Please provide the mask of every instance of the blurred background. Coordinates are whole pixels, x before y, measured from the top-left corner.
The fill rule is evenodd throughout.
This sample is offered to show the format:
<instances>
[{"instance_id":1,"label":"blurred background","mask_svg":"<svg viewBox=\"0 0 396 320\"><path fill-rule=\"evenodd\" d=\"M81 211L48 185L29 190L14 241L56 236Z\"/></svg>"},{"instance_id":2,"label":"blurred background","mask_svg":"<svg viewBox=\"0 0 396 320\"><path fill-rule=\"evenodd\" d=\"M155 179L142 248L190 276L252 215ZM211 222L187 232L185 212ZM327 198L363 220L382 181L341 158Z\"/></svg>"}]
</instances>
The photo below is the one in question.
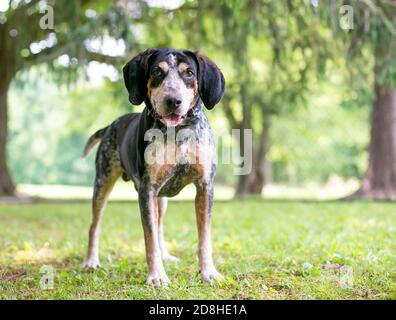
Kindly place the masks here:
<instances>
[{"instance_id":1,"label":"blurred background","mask_svg":"<svg viewBox=\"0 0 396 320\"><path fill-rule=\"evenodd\" d=\"M90 198L94 174L94 152L86 159L81 158L83 146L90 135L124 113L143 110L129 104L121 73L123 65L136 54L150 47L172 47L199 50L216 62L225 75L227 86L223 101L212 111L206 112L215 131L236 128L253 128L253 170L248 176L234 176L232 164L218 164L216 197L224 199L249 196L310 198L325 199L333 198L396 199L396 2L391 0L330 1L316 0L218 0L162 0L70 1L0 0L0 193L3 199L19 199L31 196L47 198ZM119 183L112 198L129 199L136 197L132 184ZM236 141L227 139L218 148L232 148ZM187 188L180 197L191 198L194 190Z\"/></svg>"}]
</instances>

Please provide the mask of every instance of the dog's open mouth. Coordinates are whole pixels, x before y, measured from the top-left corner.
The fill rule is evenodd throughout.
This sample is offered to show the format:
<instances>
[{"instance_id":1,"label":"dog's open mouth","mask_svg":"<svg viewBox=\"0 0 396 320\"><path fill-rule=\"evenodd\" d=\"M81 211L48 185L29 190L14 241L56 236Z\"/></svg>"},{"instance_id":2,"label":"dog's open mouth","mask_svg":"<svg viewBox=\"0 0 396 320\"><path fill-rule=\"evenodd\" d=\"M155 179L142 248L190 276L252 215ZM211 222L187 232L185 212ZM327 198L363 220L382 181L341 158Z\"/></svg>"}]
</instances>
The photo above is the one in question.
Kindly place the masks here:
<instances>
[{"instance_id":1,"label":"dog's open mouth","mask_svg":"<svg viewBox=\"0 0 396 320\"><path fill-rule=\"evenodd\" d=\"M184 120L185 116L178 115L178 114L173 113L162 117L160 120L167 126L176 126L178 125Z\"/></svg>"}]
</instances>

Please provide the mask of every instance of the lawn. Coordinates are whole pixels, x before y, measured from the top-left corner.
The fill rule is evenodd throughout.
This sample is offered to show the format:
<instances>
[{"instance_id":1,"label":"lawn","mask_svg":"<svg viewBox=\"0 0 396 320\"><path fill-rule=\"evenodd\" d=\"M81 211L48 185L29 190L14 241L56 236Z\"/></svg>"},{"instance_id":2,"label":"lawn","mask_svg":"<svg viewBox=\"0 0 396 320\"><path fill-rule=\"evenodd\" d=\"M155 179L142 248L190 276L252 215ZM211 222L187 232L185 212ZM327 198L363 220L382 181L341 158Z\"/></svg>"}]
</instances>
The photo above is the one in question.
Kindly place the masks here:
<instances>
[{"instance_id":1,"label":"lawn","mask_svg":"<svg viewBox=\"0 0 396 320\"><path fill-rule=\"evenodd\" d=\"M216 201L213 215L213 236L214 258L219 271L226 277L223 282L210 285L202 283L197 273L197 260L196 253L197 239L193 203L189 201L170 202L169 211L165 219L166 238L171 252L182 260L179 264L167 264L165 268L172 283L167 287L156 289L145 284L147 274L141 225L137 203L117 202L110 203L102 225L101 254L102 270L82 272L79 267L85 254L88 228L90 221L90 202L41 203L28 205L0 205L0 299L234 299L396 299L396 203L292 201L252 199L243 201ZM55 271L53 289L42 289L39 282L47 265Z\"/></svg>"}]
</instances>

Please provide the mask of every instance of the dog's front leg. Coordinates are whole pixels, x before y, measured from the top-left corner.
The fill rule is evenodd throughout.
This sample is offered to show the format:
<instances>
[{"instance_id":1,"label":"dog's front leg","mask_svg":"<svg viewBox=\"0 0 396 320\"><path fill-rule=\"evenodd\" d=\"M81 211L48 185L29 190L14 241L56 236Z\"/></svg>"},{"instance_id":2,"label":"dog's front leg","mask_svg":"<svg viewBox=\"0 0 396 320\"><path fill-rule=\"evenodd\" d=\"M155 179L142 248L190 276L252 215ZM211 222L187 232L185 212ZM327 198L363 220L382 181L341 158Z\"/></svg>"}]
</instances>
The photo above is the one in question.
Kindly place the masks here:
<instances>
[{"instance_id":1,"label":"dog's front leg","mask_svg":"<svg viewBox=\"0 0 396 320\"><path fill-rule=\"evenodd\" d=\"M165 244L164 235L163 219L167 208L168 199L164 197L158 197L158 230L159 244L163 261L168 262L177 262L180 260L179 259L171 255L168 251Z\"/></svg>"},{"instance_id":2,"label":"dog's front leg","mask_svg":"<svg viewBox=\"0 0 396 320\"><path fill-rule=\"evenodd\" d=\"M213 188L212 184L198 183L197 186L197 192L195 200L196 216L198 232L199 242L198 254L199 260L199 269L201 276L204 281L210 282L217 279L221 279L222 275L217 271L214 265L212 256L211 237L211 214L213 203Z\"/></svg>"},{"instance_id":3,"label":"dog's front leg","mask_svg":"<svg viewBox=\"0 0 396 320\"><path fill-rule=\"evenodd\" d=\"M157 196L152 188L140 188L139 193L139 202L142 222L143 226L146 252L146 258L148 266L149 275L146 283L156 286L166 285L170 282L164 270L159 244L158 233L158 207Z\"/></svg>"}]
</instances>

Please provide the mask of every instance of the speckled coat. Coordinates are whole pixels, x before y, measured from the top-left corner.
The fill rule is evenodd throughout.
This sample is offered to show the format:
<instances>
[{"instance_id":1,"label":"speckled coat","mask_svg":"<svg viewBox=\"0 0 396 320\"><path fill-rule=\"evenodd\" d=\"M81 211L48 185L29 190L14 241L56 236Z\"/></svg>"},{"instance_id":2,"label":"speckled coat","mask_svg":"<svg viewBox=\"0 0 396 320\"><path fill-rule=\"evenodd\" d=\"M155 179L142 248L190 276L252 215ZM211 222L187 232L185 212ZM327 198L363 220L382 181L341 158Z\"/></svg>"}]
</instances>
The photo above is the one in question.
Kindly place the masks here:
<instances>
[{"instance_id":1,"label":"speckled coat","mask_svg":"<svg viewBox=\"0 0 396 320\"><path fill-rule=\"evenodd\" d=\"M195 205L199 238L199 269L204 280L211 281L220 277L213 264L211 252L210 235L210 219L213 200L213 182L216 165L216 150L208 120L203 110L205 105L209 110L219 102L224 92L224 78L217 66L206 57L198 53L168 49L149 49L131 60L124 68L124 77L130 100L133 104L139 104L144 100L146 105L142 113L131 113L120 117L107 127L96 132L88 141L84 152L85 156L97 142L101 141L96 158L96 174L93 199L93 219L89 234L89 245L87 259L83 265L84 268L99 267L98 247L99 241L99 226L109 193L117 179L122 176L124 180L132 180L139 195L139 202L143 227L145 236L146 254L149 270L148 284L161 285L169 282L163 267L161 257L170 256L164 246L162 227L162 217L166 208L162 198L176 196L187 184L194 183L197 190ZM191 90L193 98L181 123L173 128L167 127L161 119L161 109L153 106L149 94L160 87L160 81L154 81L149 74L149 69L156 65L165 66L177 75L185 69L191 68L191 73L197 75L180 76L179 82L185 86L184 92ZM149 161L150 151L154 152L156 161ZM177 69L182 64L183 70Z\"/></svg>"}]
</instances>

